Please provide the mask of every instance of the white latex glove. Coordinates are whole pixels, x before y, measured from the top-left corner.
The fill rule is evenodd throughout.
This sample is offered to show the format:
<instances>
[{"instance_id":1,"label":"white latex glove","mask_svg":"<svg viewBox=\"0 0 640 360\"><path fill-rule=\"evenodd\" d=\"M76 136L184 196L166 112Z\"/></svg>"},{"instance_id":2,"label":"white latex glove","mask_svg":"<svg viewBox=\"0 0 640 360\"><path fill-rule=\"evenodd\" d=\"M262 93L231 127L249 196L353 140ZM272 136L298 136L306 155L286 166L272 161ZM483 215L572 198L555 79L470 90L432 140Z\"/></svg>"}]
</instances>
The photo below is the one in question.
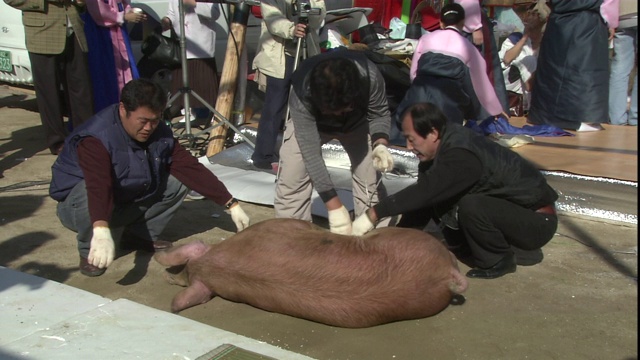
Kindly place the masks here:
<instances>
[{"instance_id":1,"label":"white latex glove","mask_svg":"<svg viewBox=\"0 0 640 360\"><path fill-rule=\"evenodd\" d=\"M236 204L229 209L230 214L233 221L237 228L237 232L242 231L250 225L250 219L246 213L241 209L240 204Z\"/></svg>"},{"instance_id":2,"label":"white latex glove","mask_svg":"<svg viewBox=\"0 0 640 360\"><path fill-rule=\"evenodd\" d=\"M393 158L388 149L385 145L381 144L376 146L375 147L372 152L373 166L378 171L383 172L392 171L394 163Z\"/></svg>"},{"instance_id":3,"label":"white latex glove","mask_svg":"<svg viewBox=\"0 0 640 360\"><path fill-rule=\"evenodd\" d=\"M115 257L115 245L109 228L103 226L93 227L93 236L90 245L90 250L88 258L88 262L92 265L102 269L108 267L113 261Z\"/></svg>"},{"instance_id":4,"label":"white latex glove","mask_svg":"<svg viewBox=\"0 0 640 360\"><path fill-rule=\"evenodd\" d=\"M352 225L352 235L359 236L364 234L370 231L374 228L374 225L369 218L365 212L359 216L355 219Z\"/></svg>"},{"instance_id":5,"label":"white latex glove","mask_svg":"<svg viewBox=\"0 0 640 360\"><path fill-rule=\"evenodd\" d=\"M343 205L339 208L334 210L328 210L328 218L329 222L330 230L333 233L345 235L350 235L352 228L351 223L351 219L348 211Z\"/></svg>"}]
</instances>

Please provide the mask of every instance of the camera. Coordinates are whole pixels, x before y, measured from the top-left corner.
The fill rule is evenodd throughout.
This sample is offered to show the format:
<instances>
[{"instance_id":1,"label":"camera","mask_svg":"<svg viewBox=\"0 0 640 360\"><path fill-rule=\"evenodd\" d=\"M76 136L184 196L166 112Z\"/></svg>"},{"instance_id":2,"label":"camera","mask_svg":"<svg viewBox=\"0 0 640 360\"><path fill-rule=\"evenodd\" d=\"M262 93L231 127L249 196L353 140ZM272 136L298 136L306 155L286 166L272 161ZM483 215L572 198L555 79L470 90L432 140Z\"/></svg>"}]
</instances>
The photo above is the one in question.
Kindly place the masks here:
<instances>
[{"instance_id":1,"label":"camera","mask_svg":"<svg viewBox=\"0 0 640 360\"><path fill-rule=\"evenodd\" d=\"M294 1L292 5L293 5L293 16L298 15L298 23L308 24L308 19L309 15L320 15L322 9L318 8L311 8L311 5L307 2L302 2Z\"/></svg>"}]
</instances>

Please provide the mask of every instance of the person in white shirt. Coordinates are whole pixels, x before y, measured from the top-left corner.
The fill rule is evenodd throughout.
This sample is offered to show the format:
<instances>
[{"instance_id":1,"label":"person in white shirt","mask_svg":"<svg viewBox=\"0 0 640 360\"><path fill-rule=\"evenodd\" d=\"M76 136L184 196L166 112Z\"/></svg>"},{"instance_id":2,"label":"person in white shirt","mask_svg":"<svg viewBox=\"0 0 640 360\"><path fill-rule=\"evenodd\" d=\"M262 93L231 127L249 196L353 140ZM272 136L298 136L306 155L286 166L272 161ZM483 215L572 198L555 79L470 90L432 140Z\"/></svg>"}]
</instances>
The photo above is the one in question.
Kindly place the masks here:
<instances>
[{"instance_id":1,"label":"person in white shirt","mask_svg":"<svg viewBox=\"0 0 640 360\"><path fill-rule=\"evenodd\" d=\"M187 67L189 87L210 105L215 105L219 84L218 71L214 57L216 37L215 26L220 13L219 5L214 3L202 3L195 0L182 0L184 5L184 27L186 42ZM163 32L172 28L179 37L183 30L179 20L179 0L170 0L166 16L162 20ZM199 100L192 96L189 100L192 113L197 119L210 120L212 114ZM172 72L171 91L175 94L183 85L182 68L177 68ZM176 114L183 105L183 97L179 96L172 104L171 112Z\"/></svg>"},{"instance_id":2,"label":"person in white shirt","mask_svg":"<svg viewBox=\"0 0 640 360\"><path fill-rule=\"evenodd\" d=\"M504 41L501 46L499 53L506 89L508 93L512 116L523 116L528 110L532 81L537 65L538 50L546 17L537 11L534 4L528 7L522 6L514 9L516 13L521 19L524 26L524 32L512 32Z\"/></svg>"}]
</instances>

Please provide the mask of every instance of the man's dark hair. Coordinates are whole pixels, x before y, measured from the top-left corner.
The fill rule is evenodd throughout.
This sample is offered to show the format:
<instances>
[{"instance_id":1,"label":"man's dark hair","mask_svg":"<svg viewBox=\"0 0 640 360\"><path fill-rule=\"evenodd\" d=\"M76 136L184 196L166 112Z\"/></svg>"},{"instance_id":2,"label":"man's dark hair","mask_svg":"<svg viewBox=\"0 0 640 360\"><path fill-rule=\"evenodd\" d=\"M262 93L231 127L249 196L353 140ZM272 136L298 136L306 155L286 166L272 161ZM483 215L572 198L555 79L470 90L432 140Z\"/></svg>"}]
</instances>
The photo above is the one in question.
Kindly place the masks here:
<instances>
[{"instance_id":1,"label":"man's dark hair","mask_svg":"<svg viewBox=\"0 0 640 360\"><path fill-rule=\"evenodd\" d=\"M147 79L136 79L128 82L123 88L121 94L121 100L127 112L134 111L143 105L154 112L160 113L165 109L167 100L167 95L160 85Z\"/></svg>"},{"instance_id":2,"label":"man's dark hair","mask_svg":"<svg viewBox=\"0 0 640 360\"><path fill-rule=\"evenodd\" d=\"M361 88L359 70L355 64L350 60L338 57L328 59L321 61L312 69L310 77L311 101L318 111L337 111L342 110L351 106L355 107L358 98L362 90Z\"/></svg>"},{"instance_id":3,"label":"man's dark hair","mask_svg":"<svg viewBox=\"0 0 640 360\"><path fill-rule=\"evenodd\" d=\"M452 26L457 24L465 19L465 13L464 9L460 4L456 3L450 3L442 7L440 17L442 23L446 26Z\"/></svg>"},{"instance_id":4,"label":"man's dark hair","mask_svg":"<svg viewBox=\"0 0 640 360\"><path fill-rule=\"evenodd\" d=\"M425 138L434 128L438 131L438 137L441 137L446 126L447 119L443 112L433 103L417 103L407 108L404 112L402 118L403 119L410 115L412 120L412 124L416 133Z\"/></svg>"}]
</instances>

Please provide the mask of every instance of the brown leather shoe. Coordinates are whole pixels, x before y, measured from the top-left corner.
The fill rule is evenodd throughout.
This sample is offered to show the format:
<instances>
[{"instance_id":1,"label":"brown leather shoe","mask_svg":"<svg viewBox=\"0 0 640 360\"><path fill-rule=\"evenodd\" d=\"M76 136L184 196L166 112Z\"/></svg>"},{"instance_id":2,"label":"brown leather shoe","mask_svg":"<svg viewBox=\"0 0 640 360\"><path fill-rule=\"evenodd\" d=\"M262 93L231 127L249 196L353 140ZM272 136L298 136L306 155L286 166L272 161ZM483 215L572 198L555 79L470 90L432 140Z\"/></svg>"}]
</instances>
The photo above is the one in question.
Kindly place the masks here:
<instances>
[{"instance_id":1,"label":"brown leather shoe","mask_svg":"<svg viewBox=\"0 0 640 360\"><path fill-rule=\"evenodd\" d=\"M86 276L92 277L96 277L102 275L106 270L106 268L99 268L89 263L87 258L83 258L81 255L80 260L79 268L81 273Z\"/></svg>"},{"instance_id":2,"label":"brown leather shoe","mask_svg":"<svg viewBox=\"0 0 640 360\"><path fill-rule=\"evenodd\" d=\"M151 241L139 237L135 235L127 230L126 229L122 236L120 247L124 250L140 250L148 252L153 252L158 251L165 250L172 247L174 245L170 242L161 240Z\"/></svg>"},{"instance_id":3,"label":"brown leather shoe","mask_svg":"<svg viewBox=\"0 0 640 360\"><path fill-rule=\"evenodd\" d=\"M157 241L153 241L153 247L154 251L160 251L168 249L172 247L174 245L170 242L161 240L155 240Z\"/></svg>"}]
</instances>

